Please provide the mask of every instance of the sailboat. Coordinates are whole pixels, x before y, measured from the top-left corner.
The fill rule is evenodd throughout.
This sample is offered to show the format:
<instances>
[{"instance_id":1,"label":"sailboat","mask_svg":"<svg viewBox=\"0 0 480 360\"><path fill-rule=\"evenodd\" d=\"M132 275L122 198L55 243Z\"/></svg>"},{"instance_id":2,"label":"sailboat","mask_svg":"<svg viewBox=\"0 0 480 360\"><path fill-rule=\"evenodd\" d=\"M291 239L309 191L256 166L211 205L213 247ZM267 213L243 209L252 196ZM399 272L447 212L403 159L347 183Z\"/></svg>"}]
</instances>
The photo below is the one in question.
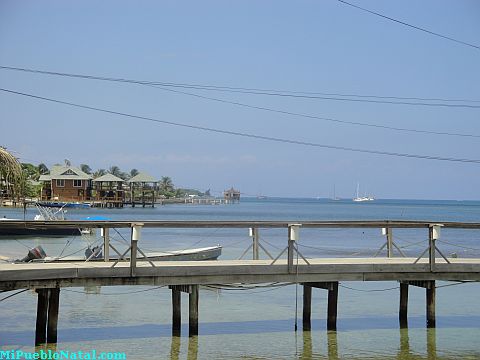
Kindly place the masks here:
<instances>
[{"instance_id":1,"label":"sailboat","mask_svg":"<svg viewBox=\"0 0 480 360\"><path fill-rule=\"evenodd\" d=\"M341 200L340 198L336 196L336 190L335 185L334 183L333 192L333 198L330 200L337 201Z\"/></svg>"},{"instance_id":2,"label":"sailboat","mask_svg":"<svg viewBox=\"0 0 480 360\"><path fill-rule=\"evenodd\" d=\"M359 183L357 183L356 195L353 199L354 202L358 202L373 201L374 199L374 197L369 195L370 196L363 195L365 196L359 196Z\"/></svg>"}]
</instances>

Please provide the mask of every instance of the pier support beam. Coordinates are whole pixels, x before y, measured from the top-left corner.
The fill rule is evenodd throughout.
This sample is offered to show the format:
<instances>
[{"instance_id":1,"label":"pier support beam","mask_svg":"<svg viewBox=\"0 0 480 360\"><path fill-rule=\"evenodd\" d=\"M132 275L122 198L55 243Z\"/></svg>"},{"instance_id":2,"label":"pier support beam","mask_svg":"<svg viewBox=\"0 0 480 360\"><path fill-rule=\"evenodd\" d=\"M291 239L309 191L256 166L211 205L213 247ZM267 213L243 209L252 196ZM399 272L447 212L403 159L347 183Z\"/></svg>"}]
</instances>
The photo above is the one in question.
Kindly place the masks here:
<instances>
[{"instance_id":1,"label":"pier support beam","mask_svg":"<svg viewBox=\"0 0 480 360\"><path fill-rule=\"evenodd\" d=\"M400 282L400 297L399 312L399 316L400 328L407 328L408 326L408 298L409 284L404 282Z\"/></svg>"},{"instance_id":2,"label":"pier support beam","mask_svg":"<svg viewBox=\"0 0 480 360\"><path fill-rule=\"evenodd\" d=\"M336 330L338 301L338 282L320 282L312 283L304 283L303 316L303 330L310 330L311 326L311 287L319 288L328 290L327 318L327 330Z\"/></svg>"},{"instance_id":3,"label":"pier support beam","mask_svg":"<svg viewBox=\"0 0 480 360\"><path fill-rule=\"evenodd\" d=\"M198 335L198 314L199 292L199 285L190 285L189 302L189 336L194 336Z\"/></svg>"},{"instance_id":4,"label":"pier support beam","mask_svg":"<svg viewBox=\"0 0 480 360\"><path fill-rule=\"evenodd\" d=\"M331 282L328 286L328 300L327 323L327 330L336 330L337 317L338 295L338 282Z\"/></svg>"},{"instance_id":5,"label":"pier support beam","mask_svg":"<svg viewBox=\"0 0 480 360\"><path fill-rule=\"evenodd\" d=\"M435 304L436 304L435 298L436 292L435 281L428 281L429 285L426 289L426 308L427 324L427 328L435 328L436 326Z\"/></svg>"},{"instance_id":6,"label":"pier support beam","mask_svg":"<svg viewBox=\"0 0 480 360\"><path fill-rule=\"evenodd\" d=\"M306 284L303 284L303 319L302 323L304 332L305 331L307 331L311 330L311 305L312 291L312 287Z\"/></svg>"},{"instance_id":7,"label":"pier support beam","mask_svg":"<svg viewBox=\"0 0 480 360\"><path fill-rule=\"evenodd\" d=\"M59 304L59 300L60 288L53 288L49 290L48 310L47 331L47 338L46 336L47 343L57 343L57 332L58 322Z\"/></svg>"},{"instance_id":8,"label":"pier support beam","mask_svg":"<svg viewBox=\"0 0 480 360\"><path fill-rule=\"evenodd\" d=\"M194 336L198 335L198 315L199 293L199 285L170 285L169 287L172 291L172 336L180 336L181 330L181 292L188 293L189 295L189 336Z\"/></svg>"},{"instance_id":9,"label":"pier support beam","mask_svg":"<svg viewBox=\"0 0 480 360\"><path fill-rule=\"evenodd\" d=\"M47 343L46 342L46 331L48 315L48 289L36 289L37 295L38 293L37 308L36 328L35 335L35 346Z\"/></svg>"},{"instance_id":10,"label":"pier support beam","mask_svg":"<svg viewBox=\"0 0 480 360\"><path fill-rule=\"evenodd\" d=\"M38 294L36 326L35 337L35 345L39 345L49 343L57 343L57 328L58 322L59 300L60 288L46 288L44 289L35 289Z\"/></svg>"},{"instance_id":11,"label":"pier support beam","mask_svg":"<svg viewBox=\"0 0 480 360\"><path fill-rule=\"evenodd\" d=\"M175 288L172 288L172 336L180 336L181 334L181 291Z\"/></svg>"},{"instance_id":12,"label":"pier support beam","mask_svg":"<svg viewBox=\"0 0 480 360\"><path fill-rule=\"evenodd\" d=\"M427 280L423 281L408 281L400 283L400 311L399 315L400 323L400 327L407 327L407 313L408 291L408 286L410 285L420 287L426 289L426 318L427 328L436 328L436 316L435 312L436 296L436 287L435 280Z\"/></svg>"}]
</instances>

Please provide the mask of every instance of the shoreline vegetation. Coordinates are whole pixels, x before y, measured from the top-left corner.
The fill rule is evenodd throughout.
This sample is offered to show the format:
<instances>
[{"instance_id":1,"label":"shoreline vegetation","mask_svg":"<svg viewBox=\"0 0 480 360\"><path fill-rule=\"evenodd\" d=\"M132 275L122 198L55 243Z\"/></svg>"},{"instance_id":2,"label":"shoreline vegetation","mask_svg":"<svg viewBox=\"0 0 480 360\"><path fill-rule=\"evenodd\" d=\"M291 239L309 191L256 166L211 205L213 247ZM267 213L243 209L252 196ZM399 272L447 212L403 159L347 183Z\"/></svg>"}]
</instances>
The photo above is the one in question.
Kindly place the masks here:
<instances>
[{"instance_id":1,"label":"shoreline vegetation","mask_svg":"<svg viewBox=\"0 0 480 360\"><path fill-rule=\"evenodd\" d=\"M118 181L113 188L107 189L125 193L129 190L128 181L142 174L134 168L128 172L122 171L119 166L113 165L106 169L101 168L94 171L88 164L82 164L77 168L73 167L69 160L65 159L63 164L54 164L50 169L43 163L36 165L29 163L22 163L10 152L4 147L0 146L0 206L24 207L30 203L39 201L93 203L98 202L100 196L94 196L97 191L93 185L88 189L89 195L82 198L73 199L56 197L45 198L45 189L49 186L45 178L52 174L56 168L60 167L78 169L84 174L85 178L94 183L98 179L107 175L115 177ZM175 187L171 177L163 176L158 180L149 176L152 180L147 188L140 189L141 192L147 190L153 194L153 200L149 203L160 204L170 204L185 203L195 198L201 198L220 199L211 196L210 189L203 192L196 189ZM108 196L104 195L102 199L108 201ZM127 202L123 197L122 202Z\"/></svg>"}]
</instances>

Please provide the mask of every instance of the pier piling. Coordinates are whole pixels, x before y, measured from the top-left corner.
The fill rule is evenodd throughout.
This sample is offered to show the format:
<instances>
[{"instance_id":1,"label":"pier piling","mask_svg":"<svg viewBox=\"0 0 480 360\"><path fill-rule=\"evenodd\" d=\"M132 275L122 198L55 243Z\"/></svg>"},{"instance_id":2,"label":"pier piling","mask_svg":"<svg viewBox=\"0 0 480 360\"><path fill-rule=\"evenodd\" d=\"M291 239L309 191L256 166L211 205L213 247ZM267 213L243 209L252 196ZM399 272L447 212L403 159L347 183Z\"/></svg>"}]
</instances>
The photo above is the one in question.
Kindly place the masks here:
<instances>
[{"instance_id":1,"label":"pier piling","mask_svg":"<svg viewBox=\"0 0 480 360\"><path fill-rule=\"evenodd\" d=\"M198 335L198 313L199 291L199 285L190 285L189 302L189 336L194 336Z\"/></svg>"},{"instance_id":2,"label":"pier piling","mask_svg":"<svg viewBox=\"0 0 480 360\"><path fill-rule=\"evenodd\" d=\"M312 287L306 284L303 284L303 319L302 323L304 332L305 331L307 331L311 330L311 305L312 291Z\"/></svg>"},{"instance_id":3,"label":"pier piling","mask_svg":"<svg viewBox=\"0 0 480 360\"><path fill-rule=\"evenodd\" d=\"M172 291L172 336L180 336L181 334L181 294L180 290L179 290L174 287L173 287L171 291Z\"/></svg>"},{"instance_id":4,"label":"pier piling","mask_svg":"<svg viewBox=\"0 0 480 360\"><path fill-rule=\"evenodd\" d=\"M399 312L399 316L400 328L407 328L408 326L408 298L409 284L405 282L400 282L400 297Z\"/></svg>"},{"instance_id":5,"label":"pier piling","mask_svg":"<svg viewBox=\"0 0 480 360\"><path fill-rule=\"evenodd\" d=\"M436 324L435 307L435 298L436 292L435 281L427 281L428 285L426 288L426 310L427 324L427 328L435 328Z\"/></svg>"},{"instance_id":6,"label":"pier piling","mask_svg":"<svg viewBox=\"0 0 480 360\"><path fill-rule=\"evenodd\" d=\"M57 330L59 306L59 300L60 288L40 288L35 290L38 294L36 326L35 337L35 346L48 343L57 343Z\"/></svg>"},{"instance_id":7,"label":"pier piling","mask_svg":"<svg viewBox=\"0 0 480 360\"><path fill-rule=\"evenodd\" d=\"M46 333L48 314L48 289L35 289L38 295L37 306L36 328L35 335L35 346L40 345L46 343Z\"/></svg>"},{"instance_id":8,"label":"pier piling","mask_svg":"<svg viewBox=\"0 0 480 360\"><path fill-rule=\"evenodd\" d=\"M328 290L327 318L327 330L336 330L337 317L338 299L338 282L318 282L314 283L304 283L303 314L303 330L311 330L311 301L312 293L311 291L312 287Z\"/></svg>"},{"instance_id":9,"label":"pier piling","mask_svg":"<svg viewBox=\"0 0 480 360\"><path fill-rule=\"evenodd\" d=\"M47 335L46 337L47 343L57 343L57 331L59 308L59 300L60 288L51 288L48 292L48 308L47 331Z\"/></svg>"}]
</instances>

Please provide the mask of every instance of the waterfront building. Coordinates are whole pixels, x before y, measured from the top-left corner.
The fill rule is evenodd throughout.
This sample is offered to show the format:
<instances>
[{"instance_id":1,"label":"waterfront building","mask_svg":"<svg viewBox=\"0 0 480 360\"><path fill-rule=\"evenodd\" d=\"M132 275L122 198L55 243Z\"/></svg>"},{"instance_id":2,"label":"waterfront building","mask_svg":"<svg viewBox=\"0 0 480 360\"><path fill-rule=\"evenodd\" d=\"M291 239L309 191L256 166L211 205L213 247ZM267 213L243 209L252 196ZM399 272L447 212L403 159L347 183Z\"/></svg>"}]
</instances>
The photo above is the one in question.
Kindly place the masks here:
<instances>
[{"instance_id":1,"label":"waterfront building","mask_svg":"<svg viewBox=\"0 0 480 360\"><path fill-rule=\"evenodd\" d=\"M55 165L50 169L50 174L42 175L40 176L39 180L42 184L41 196L41 200L46 201L63 201L68 202L75 201L87 201L91 200L92 190L92 176L73 166L67 166Z\"/></svg>"}]
</instances>

